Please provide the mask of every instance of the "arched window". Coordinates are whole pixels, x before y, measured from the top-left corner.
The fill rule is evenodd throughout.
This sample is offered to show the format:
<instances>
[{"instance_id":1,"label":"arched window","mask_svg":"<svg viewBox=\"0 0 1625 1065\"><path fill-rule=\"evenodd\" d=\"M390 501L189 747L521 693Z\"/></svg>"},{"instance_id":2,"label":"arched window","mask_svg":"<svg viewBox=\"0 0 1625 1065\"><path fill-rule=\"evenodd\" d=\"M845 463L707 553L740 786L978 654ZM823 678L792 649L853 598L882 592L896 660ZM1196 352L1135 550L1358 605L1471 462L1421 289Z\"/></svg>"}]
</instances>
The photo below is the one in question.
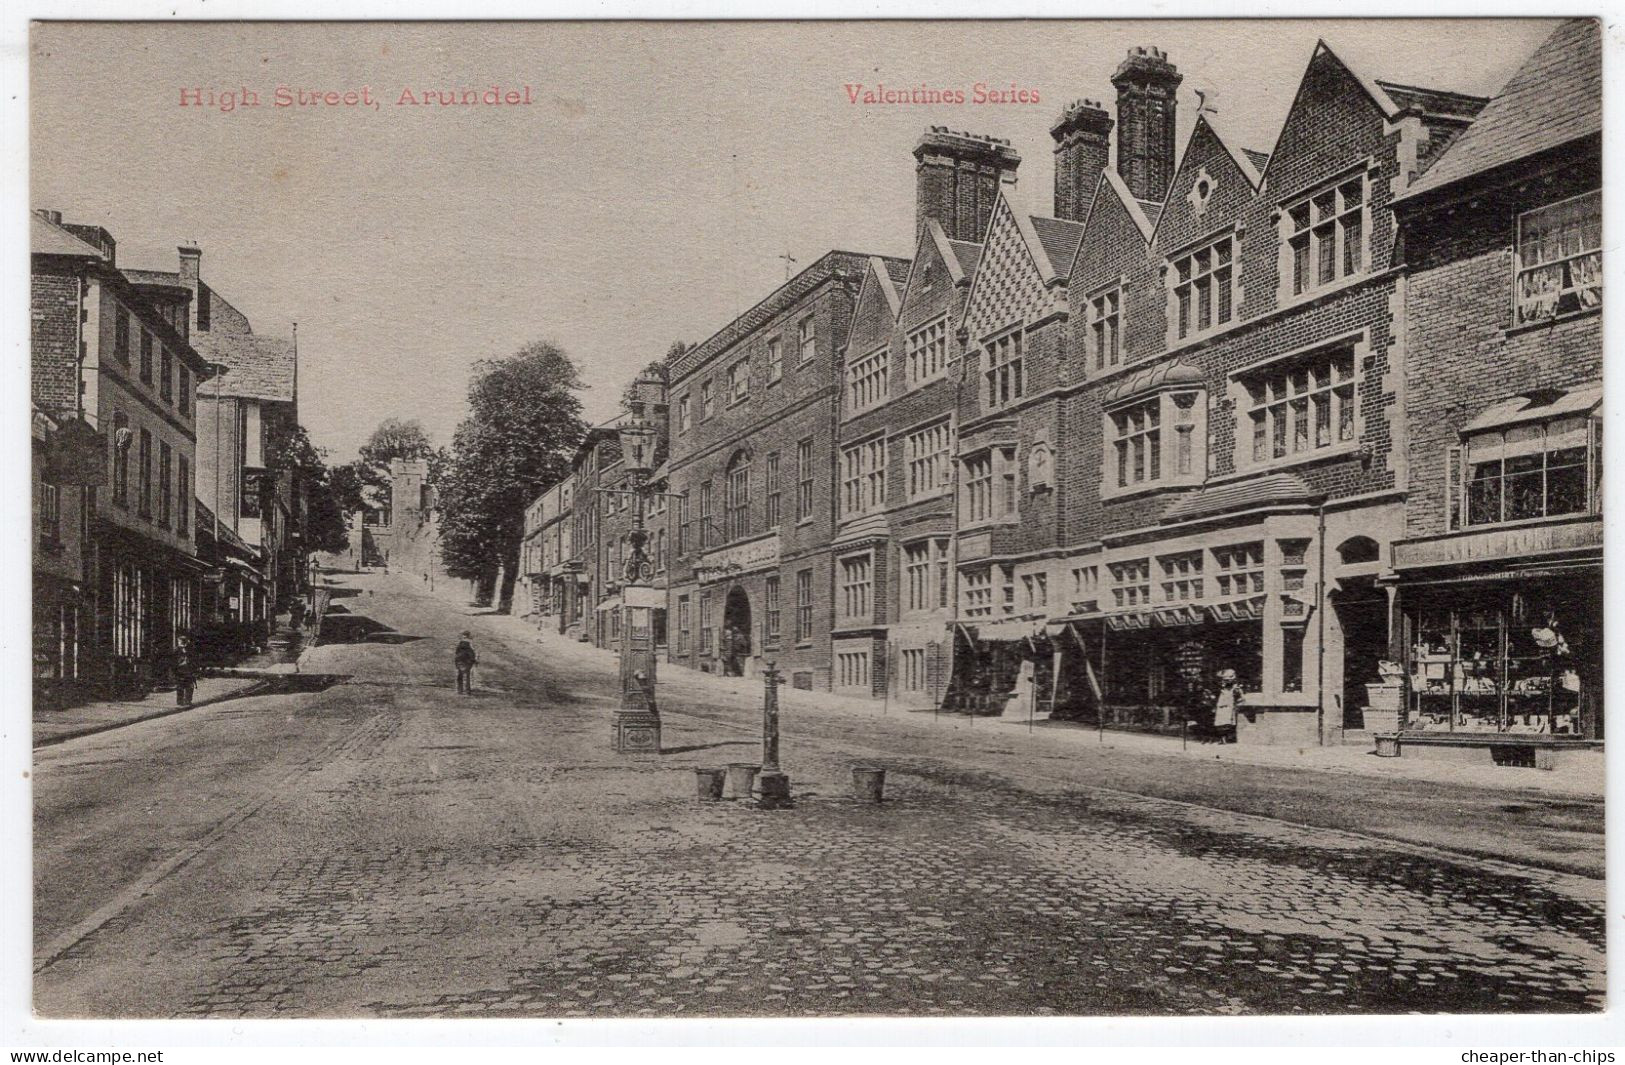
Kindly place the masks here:
<instances>
[{"instance_id":1,"label":"arched window","mask_svg":"<svg viewBox=\"0 0 1625 1065\"><path fill-rule=\"evenodd\" d=\"M734 454L728 465L725 508L726 534L729 541L741 539L750 535L750 454L742 450Z\"/></svg>"},{"instance_id":2,"label":"arched window","mask_svg":"<svg viewBox=\"0 0 1625 1065\"><path fill-rule=\"evenodd\" d=\"M1379 561L1380 549L1376 541L1364 536L1355 536L1345 541L1336 548L1342 564L1346 566L1374 562Z\"/></svg>"}]
</instances>

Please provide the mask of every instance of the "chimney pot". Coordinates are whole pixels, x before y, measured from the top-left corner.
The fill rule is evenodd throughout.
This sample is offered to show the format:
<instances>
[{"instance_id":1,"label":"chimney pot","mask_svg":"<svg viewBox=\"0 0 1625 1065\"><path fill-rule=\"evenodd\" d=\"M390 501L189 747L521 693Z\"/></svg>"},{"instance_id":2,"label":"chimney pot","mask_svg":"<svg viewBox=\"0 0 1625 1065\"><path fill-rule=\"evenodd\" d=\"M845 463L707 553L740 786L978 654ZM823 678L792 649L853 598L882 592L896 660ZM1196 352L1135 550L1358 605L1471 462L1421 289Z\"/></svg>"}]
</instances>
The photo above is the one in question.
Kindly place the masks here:
<instances>
[{"instance_id":1,"label":"chimney pot","mask_svg":"<svg viewBox=\"0 0 1625 1065\"><path fill-rule=\"evenodd\" d=\"M923 233L929 219L936 219L950 238L974 242L982 240L1002 185L1014 183L1021 158L1006 139L952 130L945 126L932 126L915 147L917 204L916 217L916 242Z\"/></svg>"},{"instance_id":2,"label":"chimney pot","mask_svg":"<svg viewBox=\"0 0 1625 1065\"><path fill-rule=\"evenodd\" d=\"M1159 202L1165 197L1172 178L1175 149L1176 91L1183 79L1161 49L1136 47L1119 66L1111 79L1118 91L1117 108L1117 170L1136 199Z\"/></svg>"}]
</instances>

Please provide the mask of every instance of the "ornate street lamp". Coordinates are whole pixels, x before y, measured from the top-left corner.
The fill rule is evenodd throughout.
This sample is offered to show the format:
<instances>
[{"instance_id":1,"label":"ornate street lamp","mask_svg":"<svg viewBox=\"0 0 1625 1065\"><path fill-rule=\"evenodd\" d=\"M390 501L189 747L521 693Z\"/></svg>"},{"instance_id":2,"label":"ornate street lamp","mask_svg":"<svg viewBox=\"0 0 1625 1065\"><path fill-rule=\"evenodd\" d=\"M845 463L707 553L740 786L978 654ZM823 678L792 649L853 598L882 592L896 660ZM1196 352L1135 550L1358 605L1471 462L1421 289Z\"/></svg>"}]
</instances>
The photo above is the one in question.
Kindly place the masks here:
<instances>
[{"instance_id":1,"label":"ornate street lamp","mask_svg":"<svg viewBox=\"0 0 1625 1065\"><path fill-rule=\"evenodd\" d=\"M656 670L653 611L665 605L652 585L653 567L646 550L645 508L649 476L654 467L659 432L653 416L664 400L664 386L660 381L641 378L632 384L628 415L617 428L621 447L621 464L630 481L633 500L633 522L628 538L632 549L625 563L622 592L621 689L620 704L614 715L613 750L622 753L660 753L660 722L655 694Z\"/></svg>"}]
</instances>

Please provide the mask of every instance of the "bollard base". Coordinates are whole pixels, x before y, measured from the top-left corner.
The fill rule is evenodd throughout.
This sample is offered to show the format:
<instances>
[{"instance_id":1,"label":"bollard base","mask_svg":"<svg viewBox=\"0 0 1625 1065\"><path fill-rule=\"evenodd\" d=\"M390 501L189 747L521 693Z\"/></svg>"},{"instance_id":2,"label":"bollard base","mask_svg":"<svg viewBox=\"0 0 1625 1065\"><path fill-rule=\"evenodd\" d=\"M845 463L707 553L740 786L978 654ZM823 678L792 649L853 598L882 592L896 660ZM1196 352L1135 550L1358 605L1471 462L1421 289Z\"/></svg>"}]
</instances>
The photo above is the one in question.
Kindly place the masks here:
<instances>
[{"instance_id":1,"label":"bollard base","mask_svg":"<svg viewBox=\"0 0 1625 1065\"><path fill-rule=\"evenodd\" d=\"M614 716L613 750L618 753L660 755L660 719L658 714L645 711L629 711L617 710Z\"/></svg>"},{"instance_id":2,"label":"bollard base","mask_svg":"<svg viewBox=\"0 0 1625 1065\"><path fill-rule=\"evenodd\" d=\"M757 777L757 804L759 808L769 809L788 807L791 803L790 777L782 772L764 772Z\"/></svg>"}]
</instances>

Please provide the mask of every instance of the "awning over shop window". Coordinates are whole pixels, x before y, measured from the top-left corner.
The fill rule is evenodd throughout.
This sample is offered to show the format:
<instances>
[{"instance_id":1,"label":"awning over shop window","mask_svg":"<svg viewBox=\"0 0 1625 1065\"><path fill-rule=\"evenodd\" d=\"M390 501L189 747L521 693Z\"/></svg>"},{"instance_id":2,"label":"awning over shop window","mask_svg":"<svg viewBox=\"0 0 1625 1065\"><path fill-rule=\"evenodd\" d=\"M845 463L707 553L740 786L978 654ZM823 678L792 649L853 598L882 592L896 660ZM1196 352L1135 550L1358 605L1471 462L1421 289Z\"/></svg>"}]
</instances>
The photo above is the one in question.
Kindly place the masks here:
<instances>
[{"instance_id":1,"label":"awning over shop window","mask_svg":"<svg viewBox=\"0 0 1625 1065\"><path fill-rule=\"evenodd\" d=\"M599 603L595 608L597 612L604 612L619 609L622 605L621 597L617 596L605 600Z\"/></svg>"},{"instance_id":2,"label":"awning over shop window","mask_svg":"<svg viewBox=\"0 0 1625 1065\"><path fill-rule=\"evenodd\" d=\"M1599 409L1602 399L1602 383L1563 391L1551 390L1527 393L1497 402L1478 414L1461 431L1464 436L1481 431L1504 428L1529 421L1546 421L1567 415L1574 416L1590 413Z\"/></svg>"}]
</instances>

